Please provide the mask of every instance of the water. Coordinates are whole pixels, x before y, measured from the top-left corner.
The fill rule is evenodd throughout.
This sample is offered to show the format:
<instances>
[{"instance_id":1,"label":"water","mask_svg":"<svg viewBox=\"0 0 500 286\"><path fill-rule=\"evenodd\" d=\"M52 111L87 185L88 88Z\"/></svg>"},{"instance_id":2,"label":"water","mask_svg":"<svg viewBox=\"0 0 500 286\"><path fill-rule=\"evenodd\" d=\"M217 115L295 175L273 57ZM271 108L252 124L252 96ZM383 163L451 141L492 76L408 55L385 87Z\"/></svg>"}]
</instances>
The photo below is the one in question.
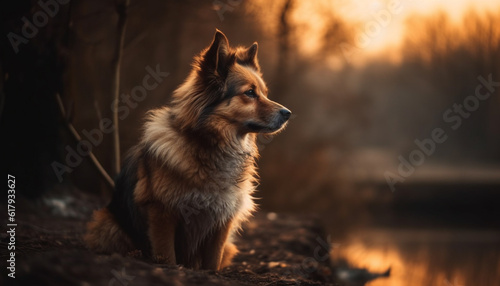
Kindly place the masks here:
<instances>
[{"instance_id":1,"label":"water","mask_svg":"<svg viewBox=\"0 0 500 286\"><path fill-rule=\"evenodd\" d=\"M367 228L354 231L345 239L334 243L332 249L332 257L334 261L344 257L353 267L366 268L372 272L382 272L391 266L391 277L377 279L366 284L372 286L421 286L425 285L448 286L481 286L500 285L500 231L491 229L413 229Z\"/></svg>"},{"instance_id":2,"label":"water","mask_svg":"<svg viewBox=\"0 0 500 286\"><path fill-rule=\"evenodd\" d=\"M391 267L391 274L389 278L381 278L365 284L371 286L494 286L500 285L500 186L495 184L432 184L405 185L396 192L391 194L391 199L381 207L369 209L364 216L369 218L360 223L348 220L342 223L349 225L342 233L336 232L339 226L332 226L330 233L334 234L331 254L333 261L346 261L351 267L365 268L372 272L382 272ZM381 195L388 192L380 188Z\"/></svg>"}]
</instances>

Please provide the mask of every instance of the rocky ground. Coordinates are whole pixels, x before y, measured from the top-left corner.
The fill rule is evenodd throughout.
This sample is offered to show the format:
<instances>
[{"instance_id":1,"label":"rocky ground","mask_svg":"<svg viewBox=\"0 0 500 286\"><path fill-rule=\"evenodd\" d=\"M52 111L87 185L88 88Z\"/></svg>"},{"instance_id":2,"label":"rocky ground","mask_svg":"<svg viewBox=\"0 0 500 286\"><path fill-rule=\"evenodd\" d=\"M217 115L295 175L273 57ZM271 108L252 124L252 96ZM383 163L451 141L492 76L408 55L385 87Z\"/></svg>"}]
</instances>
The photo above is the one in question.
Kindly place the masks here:
<instances>
[{"instance_id":1,"label":"rocky ground","mask_svg":"<svg viewBox=\"0 0 500 286\"><path fill-rule=\"evenodd\" d=\"M250 222L245 225L240 237L236 243L241 252L235 259L233 265L219 272L211 271L195 271L178 266L172 267L152 263L141 257L113 255L97 255L86 249L82 240L85 224L92 210L103 204L98 199L78 198L71 196L64 196L59 198L44 199L36 202L18 202L16 206L16 268L15 279L7 277L5 264L9 256L7 230L1 232L2 241L0 247L4 285L113 285L117 286L150 285L336 285L333 279L328 253L329 249L320 221L313 216L260 213ZM0 211L7 214L6 207L2 204ZM2 222L2 230L8 224L5 218Z\"/></svg>"}]
</instances>

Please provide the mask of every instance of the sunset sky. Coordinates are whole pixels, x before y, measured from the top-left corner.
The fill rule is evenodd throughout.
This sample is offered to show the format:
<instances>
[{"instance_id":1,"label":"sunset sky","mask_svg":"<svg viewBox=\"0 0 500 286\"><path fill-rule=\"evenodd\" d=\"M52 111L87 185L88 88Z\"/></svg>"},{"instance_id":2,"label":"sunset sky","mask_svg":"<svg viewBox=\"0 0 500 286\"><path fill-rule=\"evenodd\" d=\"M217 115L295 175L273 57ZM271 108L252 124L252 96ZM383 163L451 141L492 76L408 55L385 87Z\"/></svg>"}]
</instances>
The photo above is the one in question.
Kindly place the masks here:
<instances>
[{"instance_id":1,"label":"sunset sky","mask_svg":"<svg viewBox=\"0 0 500 286\"><path fill-rule=\"evenodd\" d=\"M458 21L471 8L480 13L487 11L500 11L500 0L368 0L322 0L318 1L296 1L297 8L292 18L298 26L309 27L303 34L307 35L300 41L299 48L306 54L315 54L322 39L322 30L327 27L325 20L325 15L333 14L340 17L350 24L355 24L359 37L355 39L355 45L360 48L357 53L355 59L352 63L363 63L367 58L379 55L383 53L398 61L399 54L391 52L387 53L392 47L397 47L403 38L405 31L405 23L411 15L431 15L439 11L445 11L453 21ZM338 66L339 59L333 58L332 66Z\"/></svg>"},{"instance_id":2,"label":"sunset sky","mask_svg":"<svg viewBox=\"0 0 500 286\"><path fill-rule=\"evenodd\" d=\"M457 20L470 8L474 8L478 11L492 10L496 10L500 9L500 0L403 0L357 0L351 1L345 0L341 0L342 5L340 14L349 19L358 20L365 23L375 20L377 13L380 15L387 11L391 12L389 9L391 2L400 3L397 9L398 13L391 13L391 19L387 22L386 26L373 36L366 48L367 52L371 51L376 52L394 44L398 44L404 32L404 24L407 17L413 14L422 14L424 15L431 14L439 10L445 11L450 15L452 19Z\"/></svg>"}]
</instances>

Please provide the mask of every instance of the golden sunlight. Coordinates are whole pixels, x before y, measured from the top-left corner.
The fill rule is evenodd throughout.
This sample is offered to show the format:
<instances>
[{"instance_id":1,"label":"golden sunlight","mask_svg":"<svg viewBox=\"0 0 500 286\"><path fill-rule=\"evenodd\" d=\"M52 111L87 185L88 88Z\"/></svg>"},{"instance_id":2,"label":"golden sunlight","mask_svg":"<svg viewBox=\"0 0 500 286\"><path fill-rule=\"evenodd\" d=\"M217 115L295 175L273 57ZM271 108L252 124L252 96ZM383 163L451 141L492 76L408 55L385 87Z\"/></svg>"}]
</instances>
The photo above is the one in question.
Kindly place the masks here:
<instances>
[{"instance_id":1,"label":"golden sunlight","mask_svg":"<svg viewBox=\"0 0 500 286\"><path fill-rule=\"evenodd\" d=\"M384 56L397 61L400 56L392 51L402 43L405 34L406 24L411 15L431 15L441 11L448 15L451 21L460 21L467 11L472 9L481 13L488 11L496 12L500 7L500 0L419 0L358 0L354 1L342 0L322 0L318 1L292 1L294 7L289 16L289 20L295 24L298 42L296 48L306 55L315 55L325 48L325 43L329 42L339 46L343 53L353 54L351 64L362 63L368 58L376 56ZM267 5L261 0L256 0L252 3L261 9ZM334 60L332 66L338 66L338 58L326 58L326 61ZM336 35L330 39L326 38L330 30ZM268 6L268 11L280 7ZM356 35L353 39L348 35Z\"/></svg>"},{"instance_id":2,"label":"golden sunlight","mask_svg":"<svg viewBox=\"0 0 500 286\"><path fill-rule=\"evenodd\" d=\"M412 0L360 0L356 1L342 1L346 3L342 6L340 14L348 19L361 22L360 28L362 33L368 36L363 42L359 42L367 52L378 52L389 47L399 44L402 38L406 19L413 14L421 14L428 15L441 10L448 14L452 20L459 20L466 11L472 8L479 11L499 9L500 4L499 0L422 0L418 1Z\"/></svg>"},{"instance_id":3,"label":"golden sunlight","mask_svg":"<svg viewBox=\"0 0 500 286\"><path fill-rule=\"evenodd\" d=\"M442 229L438 231L418 230L406 230L372 229L353 233L351 237L345 241L332 248L331 258L335 261L348 261L351 267L365 269L373 273L381 273L391 267L390 279L381 278L370 282L369 286L398 286L402 285L409 286L434 285L491 285L485 277L475 277L477 283L473 284L464 277L468 276L470 281L476 273L469 273L472 265L483 267L487 263L480 254L461 249L458 253L454 249L457 239L467 242L471 247L483 243L494 245L498 240L498 233L485 231L478 234L474 232ZM447 268L441 269L434 264L440 261L447 261ZM496 263L492 268L496 269L500 264ZM464 255L456 255L463 252Z\"/></svg>"}]
</instances>

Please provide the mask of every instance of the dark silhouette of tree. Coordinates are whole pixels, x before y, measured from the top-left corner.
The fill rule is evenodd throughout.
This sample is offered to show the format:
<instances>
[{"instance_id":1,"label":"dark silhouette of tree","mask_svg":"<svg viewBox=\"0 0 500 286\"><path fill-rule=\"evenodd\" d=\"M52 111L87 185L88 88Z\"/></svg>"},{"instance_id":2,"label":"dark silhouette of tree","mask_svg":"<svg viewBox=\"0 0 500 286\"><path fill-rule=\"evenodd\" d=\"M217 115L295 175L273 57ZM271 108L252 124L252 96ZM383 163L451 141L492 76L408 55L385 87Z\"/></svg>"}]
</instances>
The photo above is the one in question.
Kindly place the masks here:
<instances>
[{"instance_id":1,"label":"dark silhouette of tree","mask_svg":"<svg viewBox=\"0 0 500 286\"><path fill-rule=\"evenodd\" d=\"M38 20L33 20L33 13L42 10L38 5L38 1L5 1L1 3L0 18L2 39L0 43L0 82L2 102L0 125L2 133L1 147L2 175L10 174L16 176L16 183L19 193L31 197L38 197L55 184L57 180L50 166L53 160L61 158L62 149L59 130L59 115L55 95L63 89L63 75L65 64L65 50L67 46L67 29L69 21L69 5L59 5L59 11L52 17L47 16Z\"/></svg>"}]
</instances>

